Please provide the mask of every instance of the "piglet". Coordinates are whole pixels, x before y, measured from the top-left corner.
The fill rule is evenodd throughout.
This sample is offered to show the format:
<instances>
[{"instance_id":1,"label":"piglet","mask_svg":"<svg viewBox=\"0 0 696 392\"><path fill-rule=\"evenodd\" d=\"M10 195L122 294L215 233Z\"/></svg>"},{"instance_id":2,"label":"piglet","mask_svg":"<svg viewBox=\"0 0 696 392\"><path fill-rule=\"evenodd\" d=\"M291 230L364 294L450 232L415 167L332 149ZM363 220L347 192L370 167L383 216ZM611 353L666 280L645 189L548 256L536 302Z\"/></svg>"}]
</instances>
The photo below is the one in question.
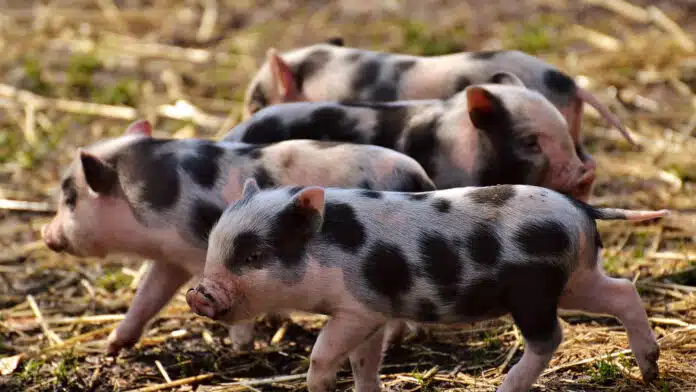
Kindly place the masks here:
<instances>
[{"instance_id":1,"label":"piglet","mask_svg":"<svg viewBox=\"0 0 696 392\"><path fill-rule=\"evenodd\" d=\"M340 45L329 42L298 48L280 54L273 48L268 50L266 60L252 79L245 96L244 107L245 118L264 107L283 102L340 100L387 101L422 99L441 99L448 98L472 84L497 83L499 73L511 73L519 77L526 87L540 92L558 108L566 119L572 139L580 150L583 161L594 161L582 146L581 135L583 103L587 103L597 109L601 116L620 131L629 142L636 144L618 118L590 92L578 86L573 79L549 63L523 52L514 50L464 52L437 56L420 56L364 50L345 46L341 39Z\"/></svg>"},{"instance_id":2,"label":"piglet","mask_svg":"<svg viewBox=\"0 0 696 392\"><path fill-rule=\"evenodd\" d=\"M568 132L567 123L559 111L540 93L520 86L518 78L511 74L500 73L497 78L502 83L474 85L446 100L420 100L376 103L356 102L303 102L279 104L262 109L230 131L223 139L251 143L268 143L290 139L305 139L328 140L379 145L400 151L417 160L440 189L472 185L527 184L547 187L570 194L583 201L589 200L595 177L595 167L587 162L583 164Z\"/></svg>"},{"instance_id":3,"label":"piglet","mask_svg":"<svg viewBox=\"0 0 696 392\"><path fill-rule=\"evenodd\" d=\"M125 317L109 337L107 351L113 354L136 343L151 319L160 311L187 280L203 270L209 231L227 205L240 198L244 179L252 177L264 188L285 184L355 187L371 190L434 190L434 185L416 161L402 154L382 147L301 140L290 141L264 146L196 139L175 139L153 138L150 124L146 121L137 121L130 125L123 136L103 141L77 151L74 159L61 180L61 192L57 215L42 230L42 237L49 249L78 256L102 257L114 253L140 256L154 261L142 280ZM230 337L237 348L247 347L253 340L253 323L238 324L230 329Z\"/></svg>"},{"instance_id":4,"label":"piglet","mask_svg":"<svg viewBox=\"0 0 696 392\"><path fill-rule=\"evenodd\" d=\"M595 219L644 220L666 216L668 211L634 211L594 207L545 188L521 185L453 188L446 190L411 193L311 187L283 187L261 191L254 179L245 181L242 199L229 206L211 232L202 282L187 291L186 301L195 313L212 319L233 322L249 319L260 313L292 309L330 316L313 347L307 381L310 392L331 391L337 370L345 357L349 357L357 391L378 391L382 336L385 323L395 320L451 324L468 323L510 314L526 340L522 358L510 369L498 391L527 391L549 362L563 338L557 315L558 307L616 316L627 329L629 342L645 382L657 378L659 350L638 293L630 280L607 277L602 271L599 256L600 240Z\"/></svg>"}]
</instances>

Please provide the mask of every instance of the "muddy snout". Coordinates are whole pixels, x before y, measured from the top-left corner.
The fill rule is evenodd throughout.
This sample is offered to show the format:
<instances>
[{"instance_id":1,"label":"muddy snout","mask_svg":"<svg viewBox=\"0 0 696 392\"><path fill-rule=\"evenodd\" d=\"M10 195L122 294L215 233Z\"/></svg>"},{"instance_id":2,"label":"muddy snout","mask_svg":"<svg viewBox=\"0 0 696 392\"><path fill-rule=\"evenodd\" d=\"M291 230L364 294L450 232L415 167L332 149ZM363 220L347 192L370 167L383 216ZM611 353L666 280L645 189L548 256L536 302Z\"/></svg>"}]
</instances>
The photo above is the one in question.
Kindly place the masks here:
<instances>
[{"instance_id":1,"label":"muddy snout","mask_svg":"<svg viewBox=\"0 0 696 392\"><path fill-rule=\"evenodd\" d=\"M198 286L189 289L186 294L186 300L193 312L199 315L213 319L215 319L225 311L220 311L218 302L216 301L214 297L203 285L199 284Z\"/></svg>"},{"instance_id":2,"label":"muddy snout","mask_svg":"<svg viewBox=\"0 0 696 392\"><path fill-rule=\"evenodd\" d=\"M66 250L66 244L59 234L58 236L52 228L50 224L44 224L41 229L41 233L42 239L48 248L55 252L61 252Z\"/></svg>"}]
</instances>

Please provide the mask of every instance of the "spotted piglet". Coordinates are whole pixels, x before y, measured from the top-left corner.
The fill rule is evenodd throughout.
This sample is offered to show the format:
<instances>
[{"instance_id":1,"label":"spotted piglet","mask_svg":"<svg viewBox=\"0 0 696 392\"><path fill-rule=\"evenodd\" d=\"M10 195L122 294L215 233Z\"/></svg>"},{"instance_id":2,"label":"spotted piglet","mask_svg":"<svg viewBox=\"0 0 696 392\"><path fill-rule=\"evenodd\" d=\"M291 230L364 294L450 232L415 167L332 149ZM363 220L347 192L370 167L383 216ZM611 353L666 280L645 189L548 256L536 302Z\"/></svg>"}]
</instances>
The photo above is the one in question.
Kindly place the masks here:
<instances>
[{"instance_id":1,"label":"spotted piglet","mask_svg":"<svg viewBox=\"0 0 696 392\"><path fill-rule=\"evenodd\" d=\"M601 116L619 130L626 139L635 144L626 129L617 118L588 91L578 86L574 80L551 64L521 51L511 50L463 52L437 56L419 56L373 51L347 47L341 40L340 45L332 42L315 44L278 54L275 49L269 49L266 60L250 83L245 96L244 111L246 117L266 106L284 102L336 100L391 101L419 99L447 99L470 85L485 83L497 83L499 73L511 73L519 77L526 87L538 91L558 107L568 123L571 136L584 162L593 167L596 162L584 151L580 134L582 123L583 103L587 103L597 109Z\"/></svg>"},{"instance_id":2,"label":"spotted piglet","mask_svg":"<svg viewBox=\"0 0 696 392\"><path fill-rule=\"evenodd\" d=\"M527 342L522 358L510 370L498 391L527 391L544 369L563 338L557 315L557 307L615 315L627 329L630 345L646 383L657 378L659 350L638 294L630 280L609 278L602 272L599 257L600 240L594 219L623 219L637 221L665 216L669 211L636 211L596 208L545 188L521 185L455 188L428 192L410 193L313 187L285 187L261 191L253 179L246 180L242 199L227 208L211 232L202 281L186 293L187 302L197 314L217 320L235 321L248 319L260 313L291 309L330 315L313 348L307 380L310 392L330 391L343 358L349 356L357 391L378 391L383 326L392 320L409 320L425 323L466 323L510 314Z\"/></svg>"},{"instance_id":3,"label":"spotted piglet","mask_svg":"<svg viewBox=\"0 0 696 392\"><path fill-rule=\"evenodd\" d=\"M400 151L418 160L439 189L471 185L526 184L542 186L568 193L583 201L589 200L595 177L595 169L583 163L577 153L570 138L567 125L561 113L540 93L521 87L516 76L509 74L498 74L501 84L484 84L472 86L446 100L422 100L376 103L299 102L275 105L261 110L231 130L223 139L253 143L266 143L290 139L309 139L343 141L379 145Z\"/></svg>"},{"instance_id":4,"label":"spotted piglet","mask_svg":"<svg viewBox=\"0 0 696 392\"><path fill-rule=\"evenodd\" d=\"M79 256L101 257L114 253L137 255L154 261L141 282L125 317L109 337L108 352L114 353L137 342L149 321L163 308L182 285L193 275L199 274L203 269L209 231L227 205L240 198L244 179L252 176L263 187L290 184L353 187L377 190L433 190L434 186L421 167L412 159L395 151L379 147L304 140L289 141L266 146L224 142L217 143L203 139L167 139L151 137L151 125L146 121L139 121L132 124L121 137L107 140L79 150L62 179L60 201L57 214L50 223L42 228L42 237L49 248ZM229 333L236 347L248 346L252 342L253 322L233 326Z\"/></svg>"}]
</instances>

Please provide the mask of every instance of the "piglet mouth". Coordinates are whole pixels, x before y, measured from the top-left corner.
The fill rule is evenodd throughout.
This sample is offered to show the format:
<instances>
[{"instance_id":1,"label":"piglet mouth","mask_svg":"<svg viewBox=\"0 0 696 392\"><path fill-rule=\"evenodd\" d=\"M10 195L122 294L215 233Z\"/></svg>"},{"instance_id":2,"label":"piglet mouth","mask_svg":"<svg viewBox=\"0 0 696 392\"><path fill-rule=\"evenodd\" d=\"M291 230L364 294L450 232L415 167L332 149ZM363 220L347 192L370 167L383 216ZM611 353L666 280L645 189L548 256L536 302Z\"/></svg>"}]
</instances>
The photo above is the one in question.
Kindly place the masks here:
<instances>
[{"instance_id":1,"label":"piglet mouth","mask_svg":"<svg viewBox=\"0 0 696 392\"><path fill-rule=\"evenodd\" d=\"M67 242L58 236L54 235L51 231L49 225L43 225L41 231L42 239L46 245L49 249L55 252L69 252L69 248Z\"/></svg>"},{"instance_id":2,"label":"piglet mouth","mask_svg":"<svg viewBox=\"0 0 696 392\"><path fill-rule=\"evenodd\" d=\"M221 308L218 302L208 291L204 286L199 285L194 288L189 289L186 294L186 300L193 312L201 316L207 317L214 320L218 320L229 312L229 309Z\"/></svg>"}]
</instances>

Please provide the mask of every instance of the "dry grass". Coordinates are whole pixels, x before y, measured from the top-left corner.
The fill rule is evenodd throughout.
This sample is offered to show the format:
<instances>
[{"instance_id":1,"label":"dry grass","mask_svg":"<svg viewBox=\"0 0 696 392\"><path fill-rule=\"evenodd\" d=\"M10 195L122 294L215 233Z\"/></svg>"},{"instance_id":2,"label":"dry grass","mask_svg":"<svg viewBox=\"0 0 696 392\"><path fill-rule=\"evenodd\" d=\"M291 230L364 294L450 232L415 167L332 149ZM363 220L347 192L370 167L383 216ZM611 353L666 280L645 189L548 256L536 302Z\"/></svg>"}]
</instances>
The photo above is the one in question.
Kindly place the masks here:
<instances>
[{"instance_id":1,"label":"dry grass","mask_svg":"<svg viewBox=\"0 0 696 392\"><path fill-rule=\"evenodd\" d=\"M341 35L349 46L424 54L466 50L516 48L535 53L577 77L615 111L632 130L643 147L635 152L589 110L585 123L586 142L598 161L599 173L593 204L635 208L672 208L678 213L652 225L601 222L605 268L613 275L636 279L662 348L660 381L651 386L643 385L628 349L624 329L613 318L564 313L565 341L534 390L696 391L696 247L695 156L696 8L687 0L626 3L608 0L519 2L421 0L368 2L186 0L59 0L36 2L9 0L0 2L0 184L0 387L3 391L212 390L303 390L309 352L323 319L297 316L294 323L282 325L259 324L255 352L237 353L230 351L223 327L190 314L181 294L160 314L137 347L111 359L101 355L105 337L126 311L142 270L139 260L131 258L79 259L51 253L40 242L39 227L50 218L58 175L78 146L120 133L133 118L147 118L156 124L157 136L218 137L238 121L242 92L270 43L284 50ZM385 386L395 390L442 390L492 391L525 346L509 320L504 318L462 330L435 328L429 336L414 336L387 354L382 372ZM341 372L341 389L351 388L350 371Z\"/></svg>"}]
</instances>

